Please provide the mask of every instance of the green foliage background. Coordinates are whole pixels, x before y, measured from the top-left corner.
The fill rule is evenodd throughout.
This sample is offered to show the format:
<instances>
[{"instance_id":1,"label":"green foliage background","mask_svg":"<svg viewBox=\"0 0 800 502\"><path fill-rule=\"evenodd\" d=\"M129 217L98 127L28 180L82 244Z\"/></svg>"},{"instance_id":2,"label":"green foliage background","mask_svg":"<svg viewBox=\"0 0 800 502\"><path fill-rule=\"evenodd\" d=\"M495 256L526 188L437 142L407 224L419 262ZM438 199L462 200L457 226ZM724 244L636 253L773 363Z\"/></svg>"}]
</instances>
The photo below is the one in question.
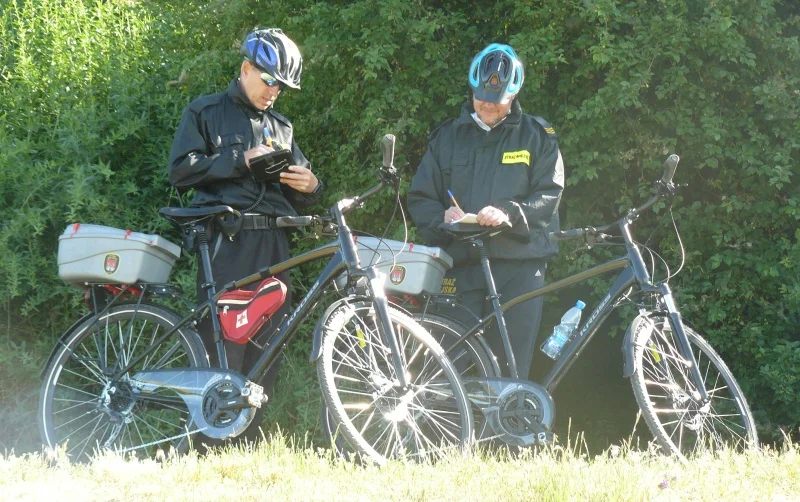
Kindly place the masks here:
<instances>
[{"instance_id":1,"label":"green foliage background","mask_svg":"<svg viewBox=\"0 0 800 502\"><path fill-rule=\"evenodd\" d=\"M800 192L797 181L800 144L800 5L792 1L631 0L503 1L494 2L379 0L297 2L279 1L0 0L0 382L0 417L6 429L0 446L23 448L37 444L33 424L39 370L59 334L82 312L80 293L62 284L56 274L57 237L70 222L90 222L174 236L156 211L172 201L166 177L167 153L183 107L194 97L223 89L239 69L238 45L243 35L255 26L280 26L299 44L305 61L302 91L282 94L276 108L293 120L298 141L327 185L326 204L372 184L380 137L389 131L398 137L397 165L407 167L404 189L424 150L429 130L456 113L467 95L466 70L473 55L490 41L511 42L526 64L526 85L518 98L526 111L546 117L558 131L568 173L563 227L605 223L643 199L669 152L681 155L676 181L688 184L674 210L688 254L685 270L672 281L684 312L721 352L744 387L766 439L800 426ZM317 412L314 376L304 362L307 353L301 346L291 353L268 418L298 434L314 427ZM388 192L353 218L354 228L381 233L394 205ZM604 257L564 252L553 266L553 277L563 276ZM173 278L191 292L193 259L183 259ZM662 251L670 263L679 263L679 246L667 231ZM389 234L401 238L404 230L396 223Z\"/></svg>"}]
</instances>

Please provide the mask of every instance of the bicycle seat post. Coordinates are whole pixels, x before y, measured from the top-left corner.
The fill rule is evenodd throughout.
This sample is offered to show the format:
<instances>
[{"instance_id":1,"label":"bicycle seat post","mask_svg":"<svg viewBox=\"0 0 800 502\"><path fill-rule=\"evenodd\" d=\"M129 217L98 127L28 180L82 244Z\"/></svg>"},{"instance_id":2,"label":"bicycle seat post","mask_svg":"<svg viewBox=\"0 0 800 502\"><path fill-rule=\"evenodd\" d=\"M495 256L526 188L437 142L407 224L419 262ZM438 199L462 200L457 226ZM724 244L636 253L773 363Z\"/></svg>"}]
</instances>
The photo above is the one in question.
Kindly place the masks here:
<instances>
[{"instance_id":1,"label":"bicycle seat post","mask_svg":"<svg viewBox=\"0 0 800 502\"><path fill-rule=\"evenodd\" d=\"M519 379L515 357L511 346L510 339L500 303L500 296L498 295L490 265L489 255L485 245L481 238L471 238L470 242L478 248L482 267L487 285L488 294L487 298L491 301L501 338L503 342L511 378Z\"/></svg>"},{"instance_id":2,"label":"bicycle seat post","mask_svg":"<svg viewBox=\"0 0 800 502\"><path fill-rule=\"evenodd\" d=\"M196 232L198 240L198 246L201 262L204 272L205 281L201 286L207 293L207 298L209 302L209 316L211 320L213 329L213 339L215 343L218 355L219 366L223 369L228 369L228 363L224 343L221 336L221 328L218 317L215 311L216 305L214 301L216 290L212 272L208 238L205 226L201 222L193 225L190 231Z\"/></svg>"}]
</instances>

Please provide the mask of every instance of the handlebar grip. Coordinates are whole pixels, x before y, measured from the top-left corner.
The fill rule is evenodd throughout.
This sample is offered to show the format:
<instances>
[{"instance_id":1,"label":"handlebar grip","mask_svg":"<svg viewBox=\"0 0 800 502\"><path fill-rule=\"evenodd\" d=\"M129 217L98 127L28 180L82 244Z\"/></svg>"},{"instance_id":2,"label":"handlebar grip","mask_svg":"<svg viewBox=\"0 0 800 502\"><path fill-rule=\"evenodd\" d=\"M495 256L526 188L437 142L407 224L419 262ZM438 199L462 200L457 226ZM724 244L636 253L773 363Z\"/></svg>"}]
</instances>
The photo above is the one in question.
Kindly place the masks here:
<instances>
[{"instance_id":1,"label":"handlebar grip","mask_svg":"<svg viewBox=\"0 0 800 502\"><path fill-rule=\"evenodd\" d=\"M295 227L299 227L308 226L312 224L313 220L313 216L284 216L276 218L276 226L279 228Z\"/></svg>"},{"instance_id":2,"label":"handlebar grip","mask_svg":"<svg viewBox=\"0 0 800 502\"><path fill-rule=\"evenodd\" d=\"M661 181L665 184L671 183L673 177L677 167L679 160L679 156L675 154L671 154L665 162L663 168L664 172Z\"/></svg>"},{"instance_id":3,"label":"handlebar grip","mask_svg":"<svg viewBox=\"0 0 800 502\"><path fill-rule=\"evenodd\" d=\"M383 154L383 168L389 169L393 167L394 148L396 139L393 134L387 134L382 138L381 143Z\"/></svg>"},{"instance_id":4,"label":"handlebar grip","mask_svg":"<svg viewBox=\"0 0 800 502\"><path fill-rule=\"evenodd\" d=\"M571 229L569 230L551 232L548 234L551 240L566 240L575 239L581 237L585 234L585 229Z\"/></svg>"}]
</instances>

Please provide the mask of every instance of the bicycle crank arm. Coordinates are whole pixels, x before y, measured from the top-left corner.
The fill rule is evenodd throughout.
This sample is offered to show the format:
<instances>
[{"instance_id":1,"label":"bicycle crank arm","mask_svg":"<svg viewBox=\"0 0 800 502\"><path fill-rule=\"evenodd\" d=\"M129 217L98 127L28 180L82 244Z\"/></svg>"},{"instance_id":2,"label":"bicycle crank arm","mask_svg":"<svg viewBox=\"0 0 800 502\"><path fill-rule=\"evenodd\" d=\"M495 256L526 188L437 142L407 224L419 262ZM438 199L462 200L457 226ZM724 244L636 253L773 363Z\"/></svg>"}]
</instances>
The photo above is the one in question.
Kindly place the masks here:
<instances>
[{"instance_id":1,"label":"bicycle crank arm","mask_svg":"<svg viewBox=\"0 0 800 502\"><path fill-rule=\"evenodd\" d=\"M133 376L130 383L138 399L158 401L162 401L165 393L174 392L182 399L191 417L193 426L202 431L206 436L217 439L236 437L244 431L253 419L254 409L266 402L262 387L249 381L242 375L232 370L183 368L181 369L163 369L142 371Z\"/></svg>"}]
</instances>

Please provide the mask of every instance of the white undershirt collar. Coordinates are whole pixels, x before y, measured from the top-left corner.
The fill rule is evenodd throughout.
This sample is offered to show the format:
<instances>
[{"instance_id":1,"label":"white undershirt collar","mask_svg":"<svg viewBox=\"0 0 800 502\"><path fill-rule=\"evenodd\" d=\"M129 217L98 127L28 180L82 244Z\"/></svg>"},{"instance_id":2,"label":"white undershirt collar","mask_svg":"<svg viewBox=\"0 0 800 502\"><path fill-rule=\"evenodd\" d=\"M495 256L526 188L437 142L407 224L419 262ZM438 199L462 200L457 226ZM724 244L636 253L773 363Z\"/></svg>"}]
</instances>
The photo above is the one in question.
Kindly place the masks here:
<instances>
[{"instance_id":1,"label":"white undershirt collar","mask_svg":"<svg viewBox=\"0 0 800 502\"><path fill-rule=\"evenodd\" d=\"M471 115L479 127L485 131L490 131L494 127L502 123L508 115L505 116L496 123L495 126L491 127L484 123L478 116L477 112L473 112Z\"/></svg>"}]
</instances>

